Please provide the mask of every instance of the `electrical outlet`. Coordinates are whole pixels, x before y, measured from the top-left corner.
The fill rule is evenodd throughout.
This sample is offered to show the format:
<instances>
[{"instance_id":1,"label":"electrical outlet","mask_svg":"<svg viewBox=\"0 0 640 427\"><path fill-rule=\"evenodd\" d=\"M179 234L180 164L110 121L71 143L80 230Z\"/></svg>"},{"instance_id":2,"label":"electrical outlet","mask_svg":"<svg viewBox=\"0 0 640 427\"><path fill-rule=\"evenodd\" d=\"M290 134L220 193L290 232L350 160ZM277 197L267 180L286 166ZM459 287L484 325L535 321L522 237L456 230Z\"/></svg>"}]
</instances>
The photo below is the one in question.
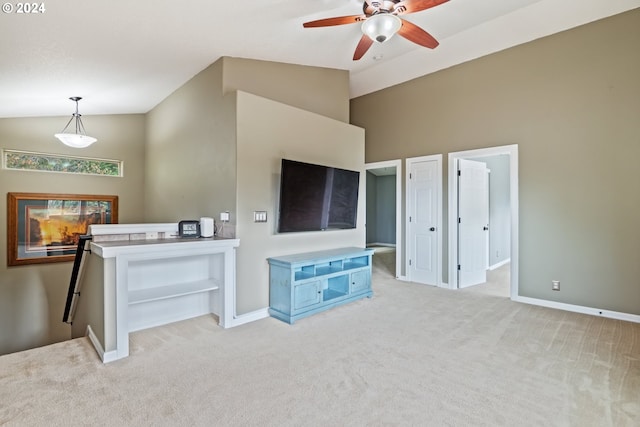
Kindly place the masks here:
<instances>
[{"instance_id":1,"label":"electrical outlet","mask_svg":"<svg viewBox=\"0 0 640 427\"><path fill-rule=\"evenodd\" d=\"M560 289L560 281L556 280L552 280L552 290L557 291L561 290Z\"/></svg>"},{"instance_id":2,"label":"electrical outlet","mask_svg":"<svg viewBox=\"0 0 640 427\"><path fill-rule=\"evenodd\" d=\"M228 222L230 219L230 215L228 211L224 212L221 212L220 215L220 221L223 222Z\"/></svg>"}]
</instances>

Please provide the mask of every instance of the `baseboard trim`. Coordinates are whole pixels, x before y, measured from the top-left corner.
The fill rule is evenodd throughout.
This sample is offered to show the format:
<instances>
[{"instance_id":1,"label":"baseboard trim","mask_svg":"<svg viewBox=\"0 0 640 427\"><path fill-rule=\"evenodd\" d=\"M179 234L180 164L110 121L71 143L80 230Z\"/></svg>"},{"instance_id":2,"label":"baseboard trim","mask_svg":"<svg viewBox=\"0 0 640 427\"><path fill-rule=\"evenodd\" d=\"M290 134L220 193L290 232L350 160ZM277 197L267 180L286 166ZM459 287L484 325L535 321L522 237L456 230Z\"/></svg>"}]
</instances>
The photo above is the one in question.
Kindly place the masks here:
<instances>
[{"instance_id":1,"label":"baseboard trim","mask_svg":"<svg viewBox=\"0 0 640 427\"><path fill-rule=\"evenodd\" d=\"M231 319L230 324L226 326L227 328L239 326L244 324L263 319L269 317L268 307L260 309L244 314L235 316Z\"/></svg>"},{"instance_id":2,"label":"baseboard trim","mask_svg":"<svg viewBox=\"0 0 640 427\"><path fill-rule=\"evenodd\" d=\"M489 268L491 271L496 269L502 266L511 262L511 259L509 258L507 259L492 265Z\"/></svg>"},{"instance_id":3,"label":"baseboard trim","mask_svg":"<svg viewBox=\"0 0 640 427\"><path fill-rule=\"evenodd\" d=\"M109 352L105 352L104 355L103 359L103 363L108 363L117 360L121 359L122 358L118 356L117 351L111 351Z\"/></svg>"},{"instance_id":4,"label":"baseboard trim","mask_svg":"<svg viewBox=\"0 0 640 427\"><path fill-rule=\"evenodd\" d=\"M86 336L88 337L102 362L107 363L118 359L116 351L105 352L99 340L92 329L90 325L87 325Z\"/></svg>"},{"instance_id":5,"label":"baseboard trim","mask_svg":"<svg viewBox=\"0 0 640 427\"><path fill-rule=\"evenodd\" d=\"M512 299L512 301L533 305L579 313L602 317L631 322L636 323L640 323L640 315L630 314L589 307L575 305L551 301L527 297L518 296L518 297Z\"/></svg>"},{"instance_id":6,"label":"baseboard trim","mask_svg":"<svg viewBox=\"0 0 640 427\"><path fill-rule=\"evenodd\" d=\"M366 245L367 247L374 246L392 247L395 248L397 244L393 243L387 243L373 242L371 243L367 243Z\"/></svg>"},{"instance_id":7,"label":"baseboard trim","mask_svg":"<svg viewBox=\"0 0 640 427\"><path fill-rule=\"evenodd\" d=\"M102 361L104 358L104 350L97 337L93 331L90 325L87 325L86 332L86 336L88 337L99 356Z\"/></svg>"},{"instance_id":8,"label":"baseboard trim","mask_svg":"<svg viewBox=\"0 0 640 427\"><path fill-rule=\"evenodd\" d=\"M511 300L516 302L579 313L638 323L640 323L640 315L637 315L612 311L557 302L533 298L519 296ZM267 307L241 315L235 316L228 327L233 327L270 317ZM116 360L114 352L105 353L90 327L91 326L87 326L87 333L98 353L106 364L110 360ZM407 281L407 276L399 276L397 280ZM448 283L442 282L441 287L450 289Z\"/></svg>"}]
</instances>

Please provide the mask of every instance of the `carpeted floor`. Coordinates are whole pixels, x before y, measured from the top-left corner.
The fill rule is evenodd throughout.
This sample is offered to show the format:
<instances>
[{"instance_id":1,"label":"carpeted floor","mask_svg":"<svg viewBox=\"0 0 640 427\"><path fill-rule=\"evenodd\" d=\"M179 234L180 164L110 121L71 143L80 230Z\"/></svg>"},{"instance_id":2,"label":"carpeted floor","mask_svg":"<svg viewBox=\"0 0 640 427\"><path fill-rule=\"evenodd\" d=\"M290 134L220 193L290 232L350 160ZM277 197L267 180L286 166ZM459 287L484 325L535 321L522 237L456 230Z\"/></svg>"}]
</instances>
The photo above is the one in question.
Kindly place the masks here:
<instances>
[{"instance_id":1,"label":"carpeted floor","mask_svg":"<svg viewBox=\"0 0 640 427\"><path fill-rule=\"evenodd\" d=\"M511 283L510 278L510 272L511 264L506 264L496 269L487 271L487 281L481 284L468 287L460 290L462 292L482 293L482 294L508 298L510 297L510 287Z\"/></svg>"},{"instance_id":2,"label":"carpeted floor","mask_svg":"<svg viewBox=\"0 0 640 427\"><path fill-rule=\"evenodd\" d=\"M374 296L288 324L269 318L227 330L219 329L213 317L206 316L131 334L131 357L103 366L87 339L83 338L0 357L0 425L24 426L436 426L640 426L640 325L515 303L503 297L479 293L455 291L396 281L379 255L374 255Z\"/></svg>"}]
</instances>

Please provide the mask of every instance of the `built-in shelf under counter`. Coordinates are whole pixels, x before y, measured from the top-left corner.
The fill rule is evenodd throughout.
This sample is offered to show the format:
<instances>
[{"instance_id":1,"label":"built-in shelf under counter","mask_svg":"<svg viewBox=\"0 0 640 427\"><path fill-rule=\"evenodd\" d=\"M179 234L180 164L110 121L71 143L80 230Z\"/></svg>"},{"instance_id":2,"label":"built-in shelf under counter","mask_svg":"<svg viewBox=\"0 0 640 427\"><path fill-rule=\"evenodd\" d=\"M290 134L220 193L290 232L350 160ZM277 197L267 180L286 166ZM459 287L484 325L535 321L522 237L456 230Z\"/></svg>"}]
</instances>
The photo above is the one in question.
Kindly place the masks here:
<instances>
[{"instance_id":1,"label":"built-in shelf under counter","mask_svg":"<svg viewBox=\"0 0 640 427\"><path fill-rule=\"evenodd\" d=\"M108 328L115 327L115 347L102 342L104 348L98 350L105 362L129 356L129 333L144 329L211 313L217 316L219 325L224 328L232 325L234 313L235 271L235 250L239 245L239 240L217 238L159 239L108 241L93 241L90 246L91 255L103 259L104 274L105 314L104 337L110 336Z\"/></svg>"}]
</instances>

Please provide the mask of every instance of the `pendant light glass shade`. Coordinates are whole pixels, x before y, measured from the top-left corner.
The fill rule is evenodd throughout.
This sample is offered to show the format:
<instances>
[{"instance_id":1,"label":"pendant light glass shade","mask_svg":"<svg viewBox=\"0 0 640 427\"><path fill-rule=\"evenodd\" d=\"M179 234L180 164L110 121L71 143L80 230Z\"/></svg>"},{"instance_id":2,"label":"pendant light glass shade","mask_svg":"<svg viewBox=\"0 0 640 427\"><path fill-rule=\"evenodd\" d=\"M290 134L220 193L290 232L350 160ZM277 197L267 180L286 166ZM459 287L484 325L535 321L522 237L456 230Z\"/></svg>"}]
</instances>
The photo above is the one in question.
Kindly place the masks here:
<instances>
[{"instance_id":1,"label":"pendant light glass shade","mask_svg":"<svg viewBox=\"0 0 640 427\"><path fill-rule=\"evenodd\" d=\"M70 99L76 103L76 110L61 133L53 135L64 144L71 147L78 148L85 148L97 141L97 139L87 135L82 122L81 116L78 112L78 101L82 99L81 97L71 97ZM75 119L75 133L68 132L67 130L74 119Z\"/></svg>"},{"instance_id":2,"label":"pendant light glass shade","mask_svg":"<svg viewBox=\"0 0 640 427\"><path fill-rule=\"evenodd\" d=\"M76 148L85 148L97 141L96 138L80 134L68 133L59 133L54 135L63 143L68 146Z\"/></svg>"},{"instance_id":3,"label":"pendant light glass shade","mask_svg":"<svg viewBox=\"0 0 640 427\"><path fill-rule=\"evenodd\" d=\"M361 28L363 33L376 42L382 43L392 37L402 27L402 22L400 18L394 15L387 13L380 13L370 17L364 21Z\"/></svg>"}]
</instances>

